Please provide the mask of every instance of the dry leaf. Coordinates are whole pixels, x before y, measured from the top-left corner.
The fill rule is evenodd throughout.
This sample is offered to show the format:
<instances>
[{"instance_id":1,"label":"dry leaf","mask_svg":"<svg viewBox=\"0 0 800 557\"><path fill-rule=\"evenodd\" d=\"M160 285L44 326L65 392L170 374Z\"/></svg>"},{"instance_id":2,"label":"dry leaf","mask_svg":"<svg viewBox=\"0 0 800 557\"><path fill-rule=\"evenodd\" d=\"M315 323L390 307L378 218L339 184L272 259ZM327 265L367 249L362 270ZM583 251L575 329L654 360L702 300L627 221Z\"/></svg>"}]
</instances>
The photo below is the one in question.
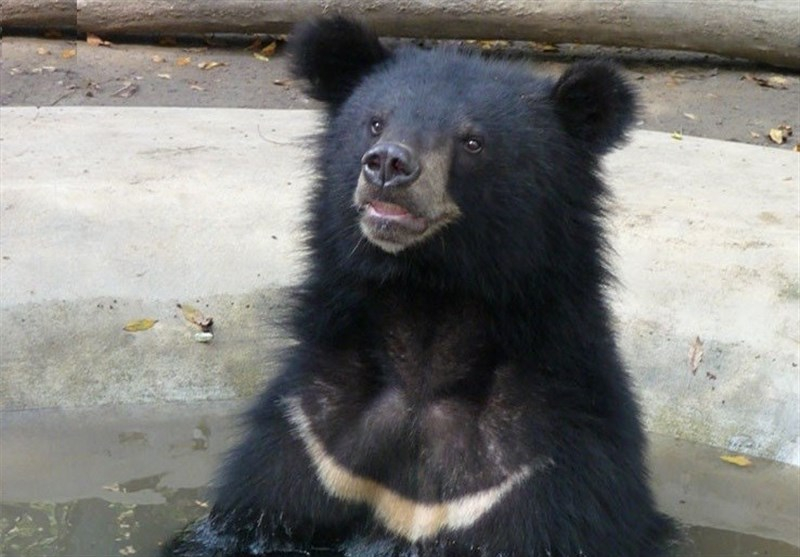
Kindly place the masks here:
<instances>
[{"instance_id":1,"label":"dry leaf","mask_svg":"<svg viewBox=\"0 0 800 557\"><path fill-rule=\"evenodd\" d=\"M195 84L190 85L190 87L192 90L201 91L205 91L205 87L204 89L202 86Z\"/></svg>"},{"instance_id":2,"label":"dry leaf","mask_svg":"<svg viewBox=\"0 0 800 557\"><path fill-rule=\"evenodd\" d=\"M92 33L87 33L86 41L89 46L111 46L112 44L111 42L102 39L98 36Z\"/></svg>"},{"instance_id":3,"label":"dry leaf","mask_svg":"<svg viewBox=\"0 0 800 557\"><path fill-rule=\"evenodd\" d=\"M681 140L683 139L683 135L682 132L676 131L675 131L671 134L671 138L677 140Z\"/></svg>"},{"instance_id":4,"label":"dry leaf","mask_svg":"<svg viewBox=\"0 0 800 557\"><path fill-rule=\"evenodd\" d=\"M505 40L478 40L477 45L483 50L490 50L508 47L510 44L510 42Z\"/></svg>"},{"instance_id":5,"label":"dry leaf","mask_svg":"<svg viewBox=\"0 0 800 557\"><path fill-rule=\"evenodd\" d=\"M746 74L741 78L755 83L761 87L785 90L788 89L786 78L778 75L773 75L767 78L760 77L750 74Z\"/></svg>"},{"instance_id":6,"label":"dry leaf","mask_svg":"<svg viewBox=\"0 0 800 557\"><path fill-rule=\"evenodd\" d=\"M132 83L128 83L118 90L114 92L111 96L115 97L128 98L130 97L138 91L138 85Z\"/></svg>"},{"instance_id":7,"label":"dry leaf","mask_svg":"<svg viewBox=\"0 0 800 557\"><path fill-rule=\"evenodd\" d=\"M253 41L249 46L245 48L245 50L256 51L260 50L262 47L262 40L260 37L256 37Z\"/></svg>"},{"instance_id":8,"label":"dry leaf","mask_svg":"<svg viewBox=\"0 0 800 557\"><path fill-rule=\"evenodd\" d=\"M166 59L162 56L158 55L154 55L151 57L151 61L155 63L162 63L166 61Z\"/></svg>"},{"instance_id":9,"label":"dry leaf","mask_svg":"<svg viewBox=\"0 0 800 557\"><path fill-rule=\"evenodd\" d=\"M176 61L176 65L179 66L185 66L191 63L191 57L186 56L188 57L182 57L177 59Z\"/></svg>"},{"instance_id":10,"label":"dry leaf","mask_svg":"<svg viewBox=\"0 0 800 557\"><path fill-rule=\"evenodd\" d=\"M769 134L770 139L777 144L783 144L793 133L792 127L786 124L782 124L774 128L770 129Z\"/></svg>"},{"instance_id":11,"label":"dry leaf","mask_svg":"<svg viewBox=\"0 0 800 557\"><path fill-rule=\"evenodd\" d=\"M747 467L752 466L752 461L745 456L741 455L724 455L719 458L727 463L733 464L737 466L743 467Z\"/></svg>"},{"instance_id":12,"label":"dry leaf","mask_svg":"<svg viewBox=\"0 0 800 557\"><path fill-rule=\"evenodd\" d=\"M181 310L184 317L189 323L200 327L205 333L209 330L213 324L213 318L209 317L205 317L201 311L188 304L177 304L177 307Z\"/></svg>"},{"instance_id":13,"label":"dry leaf","mask_svg":"<svg viewBox=\"0 0 800 557\"><path fill-rule=\"evenodd\" d=\"M550 43L543 43L531 41L530 40L529 44L532 48L540 52L545 53L555 53L560 51L558 46L554 44Z\"/></svg>"},{"instance_id":14,"label":"dry leaf","mask_svg":"<svg viewBox=\"0 0 800 557\"><path fill-rule=\"evenodd\" d=\"M254 57L259 60L267 62L271 59L270 58L261 54L258 52L253 52L253 57Z\"/></svg>"},{"instance_id":15,"label":"dry leaf","mask_svg":"<svg viewBox=\"0 0 800 557\"><path fill-rule=\"evenodd\" d=\"M75 49L67 49L63 51L62 51L60 55L62 59L67 59L75 57L77 53Z\"/></svg>"},{"instance_id":16,"label":"dry leaf","mask_svg":"<svg viewBox=\"0 0 800 557\"><path fill-rule=\"evenodd\" d=\"M47 55L51 53L47 48L43 47L39 47L36 52L40 55Z\"/></svg>"},{"instance_id":17,"label":"dry leaf","mask_svg":"<svg viewBox=\"0 0 800 557\"><path fill-rule=\"evenodd\" d=\"M769 132L769 137L774 143L778 144L782 144L787 140L782 130L776 128L772 128Z\"/></svg>"},{"instance_id":18,"label":"dry leaf","mask_svg":"<svg viewBox=\"0 0 800 557\"><path fill-rule=\"evenodd\" d=\"M689 113L683 113L683 116L691 120L697 120L697 116L695 114Z\"/></svg>"},{"instance_id":19,"label":"dry leaf","mask_svg":"<svg viewBox=\"0 0 800 557\"><path fill-rule=\"evenodd\" d=\"M694 375L699 367L702 360L703 354L703 344L699 336L698 335L690 346L688 355L689 361L689 366L692 373Z\"/></svg>"},{"instance_id":20,"label":"dry leaf","mask_svg":"<svg viewBox=\"0 0 800 557\"><path fill-rule=\"evenodd\" d=\"M793 149L793 151L798 152L800 153L800 143L796 143Z\"/></svg>"},{"instance_id":21,"label":"dry leaf","mask_svg":"<svg viewBox=\"0 0 800 557\"><path fill-rule=\"evenodd\" d=\"M269 57L274 55L277 48L277 41L273 41L258 51L262 56Z\"/></svg>"},{"instance_id":22,"label":"dry leaf","mask_svg":"<svg viewBox=\"0 0 800 557\"><path fill-rule=\"evenodd\" d=\"M209 70L218 67L227 65L226 64L222 62L210 61L206 61L208 62L203 62L198 64L197 67L203 70Z\"/></svg>"},{"instance_id":23,"label":"dry leaf","mask_svg":"<svg viewBox=\"0 0 800 557\"><path fill-rule=\"evenodd\" d=\"M124 330L128 332L138 332L147 330L153 327L158 321L153 319L142 319L138 320L132 321L125 325Z\"/></svg>"},{"instance_id":24,"label":"dry leaf","mask_svg":"<svg viewBox=\"0 0 800 557\"><path fill-rule=\"evenodd\" d=\"M157 74L157 77L164 79L171 79L171 75L166 73L159 73L161 74Z\"/></svg>"}]
</instances>

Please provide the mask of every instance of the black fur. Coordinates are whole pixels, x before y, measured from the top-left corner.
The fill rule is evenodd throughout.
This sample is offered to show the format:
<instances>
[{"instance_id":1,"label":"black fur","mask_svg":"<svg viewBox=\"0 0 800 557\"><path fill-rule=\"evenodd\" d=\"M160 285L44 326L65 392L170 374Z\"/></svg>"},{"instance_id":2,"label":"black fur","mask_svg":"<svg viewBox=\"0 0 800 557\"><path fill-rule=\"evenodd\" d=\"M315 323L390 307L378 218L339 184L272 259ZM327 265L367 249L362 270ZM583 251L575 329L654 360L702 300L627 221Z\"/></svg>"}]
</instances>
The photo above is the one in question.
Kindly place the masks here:
<instances>
[{"instance_id":1,"label":"black fur","mask_svg":"<svg viewBox=\"0 0 800 557\"><path fill-rule=\"evenodd\" d=\"M386 51L367 30L338 17L305 23L295 34L295 72L310 82L312 95L329 103L329 120L319 139L318 184L310 200L309 245L310 269L292 315L292 334L297 341L280 373L250 411L247 435L230 455L220 477L211 514L186 532L165 554L188 557L315 554L400 557L656 557L665 555L673 534L672 522L655 510L648 486L640 418L617 352L603 290L610 278L605 263L602 224L605 187L598 176L598 155L618 144L635 117L634 93L611 63L577 63L557 81L531 75L521 65L484 59L447 49ZM426 240L390 254L363 238L353 197L364 153L377 141L369 123L380 116L387 133L420 154L424 173L429 154L444 147L450 155L446 191L460 209L460 216ZM410 543L387 530L368 505L350 503L325 492L286 412L286 397L299 397L323 446L339 465L404 497L430 504L465 496L502 482L514 469L529 467L533 473L471 527L444 529ZM480 138L482 149L477 154L464 148L468 139Z\"/></svg>"},{"instance_id":2,"label":"black fur","mask_svg":"<svg viewBox=\"0 0 800 557\"><path fill-rule=\"evenodd\" d=\"M298 25L292 34L291 41L292 69L295 75L306 78L310 86L308 92L313 98L323 101L334 107L344 102L361 79L370 68L387 59L390 55L380 43L375 35L366 28L342 17L335 17L324 20L310 20Z\"/></svg>"}]
</instances>

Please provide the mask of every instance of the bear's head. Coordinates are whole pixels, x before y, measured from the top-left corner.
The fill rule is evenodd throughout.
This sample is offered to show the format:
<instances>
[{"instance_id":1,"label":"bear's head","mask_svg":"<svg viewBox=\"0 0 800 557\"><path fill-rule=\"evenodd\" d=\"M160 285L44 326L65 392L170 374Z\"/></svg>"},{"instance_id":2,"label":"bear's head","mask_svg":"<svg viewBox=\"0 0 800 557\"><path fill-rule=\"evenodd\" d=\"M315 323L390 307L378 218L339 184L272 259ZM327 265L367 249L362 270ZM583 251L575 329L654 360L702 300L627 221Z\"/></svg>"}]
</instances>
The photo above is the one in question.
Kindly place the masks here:
<instances>
[{"instance_id":1,"label":"bear's head","mask_svg":"<svg viewBox=\"0 0 800 557\"><path fill-rule=\"evenodd\" d=\"M602 274L600 229L603 187L598 177L598 158L622 141L635 116L635 94L613 65L602 61L578 62L557 79L535 76L523 63L489 59L453 48L422 49L408 46L389 51L365 26L336 16L299 25L292 37L294 74L309 81L309 94L327 105L327 121L319 143L318 171L320 182L312 204L312 250L333 266L383 281L391 278L412 277L433 284L468 284L480 290L494 282L507 289L524 288L530 277L559 269L569 276L571 267L597 267L596 274Z\"/></svg>"}]
</instances>

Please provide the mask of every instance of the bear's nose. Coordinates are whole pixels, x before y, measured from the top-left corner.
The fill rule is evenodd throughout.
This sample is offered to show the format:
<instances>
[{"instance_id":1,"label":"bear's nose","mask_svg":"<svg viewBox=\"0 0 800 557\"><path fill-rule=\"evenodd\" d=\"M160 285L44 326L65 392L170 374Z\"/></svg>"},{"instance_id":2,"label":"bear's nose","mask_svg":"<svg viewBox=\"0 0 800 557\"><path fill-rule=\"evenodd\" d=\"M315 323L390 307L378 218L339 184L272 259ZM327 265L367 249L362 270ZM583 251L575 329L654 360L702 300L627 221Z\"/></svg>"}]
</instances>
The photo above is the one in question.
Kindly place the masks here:
<instances>
[{"instance_id":1,"label":"bear's nose","mask_svg":"<svg viewBox=\"0 0 800 557\"><path fill-rule=\"evenodd\" d=\"M370 184L380 187L397 187L409 185L415 181L420 172L420 166L417 158L413 151L403 145L395 143L381 143L368 150L361 159L363 175Z\"/></svg>"}]
</instances>

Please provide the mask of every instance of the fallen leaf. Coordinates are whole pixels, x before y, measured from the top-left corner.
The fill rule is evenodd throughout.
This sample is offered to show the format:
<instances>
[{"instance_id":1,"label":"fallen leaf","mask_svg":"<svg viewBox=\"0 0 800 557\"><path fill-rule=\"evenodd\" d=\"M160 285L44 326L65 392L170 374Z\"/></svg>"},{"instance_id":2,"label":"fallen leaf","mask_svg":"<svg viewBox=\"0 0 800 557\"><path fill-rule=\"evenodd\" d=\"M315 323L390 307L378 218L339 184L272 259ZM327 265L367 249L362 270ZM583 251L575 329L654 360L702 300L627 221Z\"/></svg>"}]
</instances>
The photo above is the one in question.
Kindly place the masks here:
<instances>
[{"instance_id":1,"label":"fallen leaf","mask_svg":"<svg viewBox=\"0 0 800 557\"><path fill-rule=\"evenodd\" d=\"M158 55L154 55L151 57L151 61L155 63L162 63L166 61L166 59L162 56Z\"/></svg>"},{"instance_id":2,"label":"fallen leaf","mask_svg":"<svg viewBox=\"0 0 800 557\"><path fill-rule=\"evenodd\" d=\"M683 113L683 116L691 120L697 120L697 116L691 113Z\"/></svg>"},{"instance_id":3,"label":"fallen leaf","mask_svg":"<svg viewBox=\"0 0 800 557\"><path fill-rule=\"evenodd\" d=\"M703 343L698 335L696 337L690 346L688 356L690 369L693 375L695 374L702 360L703 354Z\"/></svg>"},{"instance_id":4,"label":"fallen leaf","mask_svg":"<svg viewBox=\"0 0 800 557\"><path fill-rule=\"evenodd\" d=\"M276 51L277 47L277 41L272 41L266 46L262 48L258 51L262 56L269 57L274 55Z\"/></svg>"},{"instance_id":5,"label":"fallen leaf","mask_svg":"<svg viewBox=\"0 0 800 557\"><path fill-rule=\"evenodd\" d=\"M733 464L740 467L747 467L752 466L752 461L745 456L741 455L724 455L719 458L727 463Z\"/></svg>"},{"instance_id":6,"label":"fallen leaf","mask_svg":"<svg viewBox=\"0 0 800 557\"><path fill-rule=\"evenodd\" d=\"M210 61L206 61L208 62L203 62L198 64L197 67L203 70L209 70L218 67L227 65L226 64L222 62Z\"/></svg>"},{"instance_id":7,"label":"fallen leaf","mask_svg":"<svg viewBox=\"0 0 800 557\"><path fill-rule=\"evenodd\" d=\"M796 143L793 149L793 151L798 152L800 153L800 143Z\"/></svg>"},{"instance_id":8,"label":"fallen leaf","mask_svg":"<svg viewBox=\"0 0 800 557\"><path fill-rule=\"evenodd\" d=\"M86 41L88 45L96 47L101 46L110 46L113 44L106 40L101 39L100 37L92 33L87 33Z\"/></svg>"},{"instance_id":9,"label":"fallen leaf","mask_svg":"<svg viewBox=\"0 0 800 557\"><path fill-rule=\"evenodd\" d=\"M177 304L177 307L181 310L185 320L194 325L199 326L205 333L209 330L213 324L213 318L209 317L205 317L201 311L188 304Z\"/></svg>"},{"instance_id":10,"label":"fallen leaf","mask_svg":"<svg viewBox=\"0 0 800 557\"><path fill-rule=\"evenodd\" d=\"M786 124L782 124L774 128L770 129L769 136L772 141L777 144L781 144L785 143L788 137L792 136L793 132L792 127Z\"/></svg>"},{"instance_id":11,"label":"fallen leaf","mask_svg":"<svg viewBox=\"0 0 800 557\"><path fill-rule=\"evenodd\" d=\"M128 98L138 91L138 85L131 83L127 83L127 84L110 95L113 97Z\"/></svg>"},{"instance_id":12,"label":"fallen leaf","mask_svg":"<svg viewBox=\"0 0 800 557\"><path fill-rule=\"evenodd\" d=\"M787 140L783 132L783 131L777 128L772 128L769 132L769 136L770 140L777 144L782 144Z\"/></svg>"},{"instance_id":13,"label":"fallen leaf","mask_svg":"<svg viewBox=\"0 0 800 557\"><path fill-rule=\"evenodd\" d=\"M510 42L506 40L478 40L477 43L479 47L483 50L492 50L496 49L505 48L509 46Z\"/></svg>"},{"instance_id":14,"label":"fallen leaf","mask_svg":"<svg viewBox=\"0 0 800 557\"><path fill-rule=\"evenodd\" d=\"M682 132L676 131L675 131L671 134L671 138L677 140L681 140L683 139L683 135Z\"/></svg>"},{"instance_id":15,"label":"fallen leaf","mask_svg":"<svg viewBox=\"0 0 800 557\"><path fill-rule=\"evenodd\" d=\"M182 57L177 59L176 61L176 65L179 66L185 66L190 64L191 62L191 57L187 56L188 57Z\"/></svg>"},{"instance_id":16,"label":"fallen leaf","mask_svg":"<svg viewBox=\"0 0 800 557\"><path fill-rule=\"evenodd\" d=\"M128 332L139 332L147 330L152 328L158 321L154 319L139 319L127 323L123 329Z\"/></svg>"},{"instance_id":17,"label":"fallen leaf","mask_svg":"<svg viewBox=\"0 0 800 557\"><path fill-rule=\"evenodd\" d=\"M51 53L47 48L43 47L39 47L36 52L40 55L47 55Z\"/></svg>"},{"instance_id":18,"label":"fallen leaf","mask_svg":"<svg viewBox=\"0 0 800 557\"><path fill-rule=\"evenodd\" d=\"M545 53L555 53L560 51L558 46L554 44L550 43L544 43L532 41L529 41L529 45L534 49L540 52Z\"/></svg>"},{"instance_id":19,"label":"fallen leaf","mask_svg":"<svg viewBox=\"0 0 800 557\"><path fill-rule=\"evenodd\" d=\"M62 51L60 55L62 59L68 59L72 58L76 56L76 49L67 49Z\"/></svg>"},{"instance_id":20,"label":"fallen leaf","mask_svg":"<svg viewBox=\"0 0 800 557\"><path fill-rule=\"evenodd\" d=\"M171 79L171 75L166 73L160 73L162 74L157 74L157 77L164 79Z\"/></svg>"},{"instance_id":21,"label":"fallen leaf","mask_svg":"<svg viewBox=\"0 0 800 557\"><path fill-rule=\"evenodd\" d=\"M766 78L761 77L750 74L746 74L740 78L753 82L762 87L783 90L788 89L786 78L778 75L773 75Z\"/></svg>"},{"instance_id":22,"label":"fallen leaf","mask_svg":"<svg viewBox=\"0 0 800 557\"><path fill-rule=\"evenodd\" d=\"M271 59L270 58L261 54L258 52L253 52L253 57L254 57L259 60L267 62Z\"/></svg>"},{"instance_id":23,"label":"fallen leaf","mask_svg":"<svg viewBox=\"0 0 800 557\"><path fill-rule=\"evenodd\" d=\"M205 91L205 88L201 86L196 84L193 84L189 86L192 90L199 91Z\"/></svg>"},{"instance_id":24,"label":"fallen leaf","mask_svg":"<svg viewBox=\"0 0 800 557\"><path fill-rule=\"evenodd\" d=\"M262 41L261 37L256 37L251 44L246 47L245 50L256 51L260 50L262 47Z\"/></svg>"}]
</instances>

